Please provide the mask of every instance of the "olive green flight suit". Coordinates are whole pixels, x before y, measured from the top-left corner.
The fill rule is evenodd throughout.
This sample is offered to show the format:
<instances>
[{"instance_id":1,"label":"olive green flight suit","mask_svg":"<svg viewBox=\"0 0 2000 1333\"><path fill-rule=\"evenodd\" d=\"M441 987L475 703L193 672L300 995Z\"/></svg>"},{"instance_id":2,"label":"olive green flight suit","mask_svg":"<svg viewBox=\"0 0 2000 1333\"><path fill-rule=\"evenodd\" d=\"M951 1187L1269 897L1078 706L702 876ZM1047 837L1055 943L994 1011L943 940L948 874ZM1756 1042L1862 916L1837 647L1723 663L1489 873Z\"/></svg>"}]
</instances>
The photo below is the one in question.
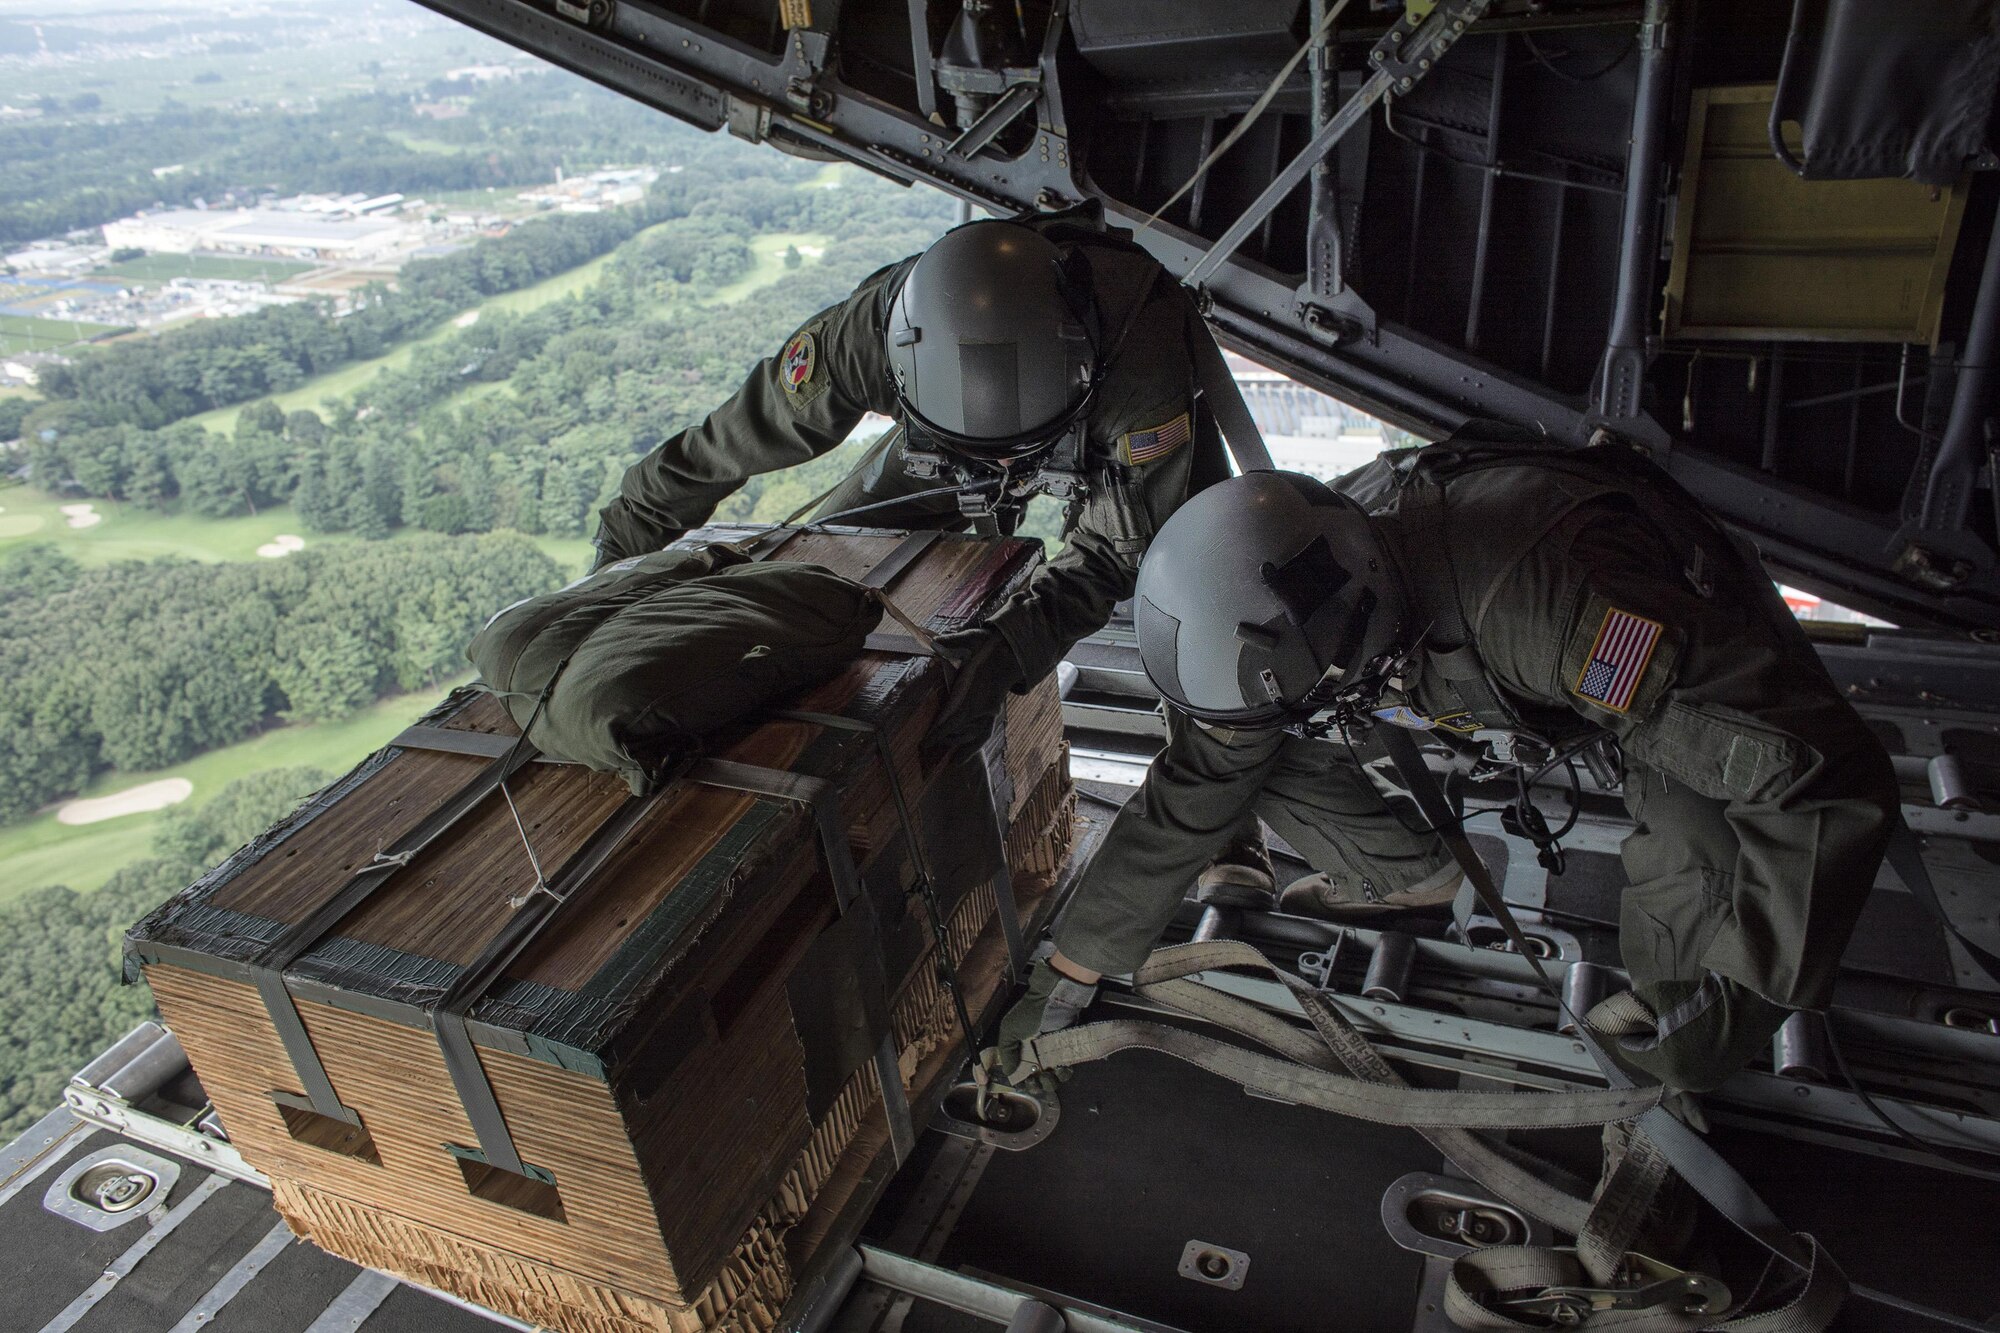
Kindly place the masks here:
<instances>
[{"instance_id":1,"label":"olive green flight suit","mask_svg":"<svg viewBox=\"0 0 2000 1333\"><path fill-rule=\"evenodd\" d=\"M1809 642L1766 576L1659 474L1621 454L1606 468L1511 464L1444 476L1440 545L1403 488L1378 501L1378 523L1410 589L1417 624L1436 624L1439 598L1456 597L1488 688L1467 682L1461 654L1422 653L1398 702L1436 738L1462 746L1473 726L1530 732L1560 746L1608 730L1624 752L1624 799L1637 827L1620 849L1629 880L1620 911L1621 949L1637 995L1659 1016L1701 996L1720 997L1652 1049L1623 1049L1623 1057L1679 1088L1713 1088L1765 1044L1788 1009L1825 1005L1847 940L1874 880L1900 800L1887 755L1826 674ZM1388 900L1451 870L1448 853L1418 818L1400 818L1345 746L1278 733L1228 733L1176 718L1166 747L1098 851L1055 933L1063 953L1085 967L1113 974L1131 971L1147 954L1196 874L1252 810L1325 873ZM1442 457L1450 443L1406 455Z\"/></svg>"},{"instance_id":2,"label":"olive green flight suit","mask_svg":"<svg viewBox=\"0 0 2000 1333\"><path fill-rule=\"evenodd\" d=\"M1210 336L1175 282L1150 257L1104 230L1083 210L1018 219L1061 245L1076 244L1089 259L1105 351L1116 349L1088 419L1087 498L1066 516L1066 548L988 621L1010 645L1025 682L1045 676L1073 642L1103 626L1116 602L1131 595L1140 555L1158 527L1189 493L1191 473L1219 476L1219 439L1195 412L1196 380L1189 341ZM809 319L775 355L759 362L741 389L698 425L668 438L626 472L620 496L602 511L598 540L604 561L654 551L705 520L747 477L807 462L840 444L870 410L890 416L897 410L884 350L884 331L891 303L916 256L871 274L846 301ZM820 508L825 514L942 485L906 476L895 436ZM880 509L853 521L880 527L957 527L962 523L954 496Z\"/></svg>"}]
</instances>

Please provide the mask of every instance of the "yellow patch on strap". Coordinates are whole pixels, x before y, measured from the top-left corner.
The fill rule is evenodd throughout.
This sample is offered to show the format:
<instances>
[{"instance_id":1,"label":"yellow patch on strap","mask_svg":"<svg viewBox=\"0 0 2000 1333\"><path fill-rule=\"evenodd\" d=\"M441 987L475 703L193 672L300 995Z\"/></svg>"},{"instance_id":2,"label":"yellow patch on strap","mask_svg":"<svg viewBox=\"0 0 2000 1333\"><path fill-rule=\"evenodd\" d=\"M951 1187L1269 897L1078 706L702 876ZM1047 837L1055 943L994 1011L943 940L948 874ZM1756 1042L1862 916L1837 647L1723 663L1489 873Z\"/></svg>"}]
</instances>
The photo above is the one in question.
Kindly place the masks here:
<instances>
[{"instance_id":1,"label":"yellow patch on strap","mask_svg":"<svg viewBox=\"0 0 2000 1333\"><path fill-rule=\"evenodd\" d=\"M788 29L804 29L812 27L811 0L781 0L780 6L781 22Z\"/></svg>"},{"instance_id":2,"label":"yellow patch on strap","mask_svg":"<svg viewBox=\"0 0 2000 1333\"><path fill-rule=\"evenodd\" d=\"M1664 632L1659 622L1608 606L1602 624L1571 689L1576 695L1614 712L1625 713L1630 709L1635 694Z\"/></svg>"},{"instance_id":3,"label":"yellow patch on strap","mask_svg":"<svg viewBox=\"0 0 2000 1333\"><path fill-rule=\"evenodd\" d=\"M1148 430L1127 433L1119 437L1118 456L1120 461L1129 465L1142 465L1166 456L1187 443L1191 437L1191 426L1189 414L1184 412L1165 423Z\"/></svg>"}]
</instances>

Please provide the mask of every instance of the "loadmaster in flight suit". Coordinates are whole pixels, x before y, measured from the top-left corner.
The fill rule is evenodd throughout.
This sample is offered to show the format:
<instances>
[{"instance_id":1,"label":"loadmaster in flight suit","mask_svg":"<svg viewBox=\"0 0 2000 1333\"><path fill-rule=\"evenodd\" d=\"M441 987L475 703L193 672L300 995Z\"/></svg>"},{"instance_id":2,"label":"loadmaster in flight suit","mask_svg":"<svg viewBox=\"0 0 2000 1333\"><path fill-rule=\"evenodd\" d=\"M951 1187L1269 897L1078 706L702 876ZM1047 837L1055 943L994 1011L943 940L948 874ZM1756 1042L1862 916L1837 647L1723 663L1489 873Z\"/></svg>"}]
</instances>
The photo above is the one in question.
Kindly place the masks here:
<instances>
[{"instance_id":1,"label":"loadmaster in flight suit","mask_svg":"<svg viewBox=\"0 0 2000 1333\"><path fill-rule=\"evenodd\" d=\"M1009 1077L1046 1083L1053 1072L1021 1067L1020 1040L1073 1023L1102 975L1134 970L1175 912L1184 883L1251 809L1323 873L1318 905L1433 903L1456 888L1460 875L1436 832L1390 808L1339 734L1364 747L1369 727L1403 726L1465 754L1511 755L1535 769L1610 736L1622 758L1622 794L1636 827L1620 849L1628 878L1619 919L1622 956L1653 1029L1605 1043L1622 1059L1679 1089L1710 1090L1764 1047L1789 1010L1824 1006L1899 808L1888 755L1838 691L1766 574L1666 475L1619 445L1569 451L1458 440L1387 456L1357 500L1301 475L1257 472L1212 486L1181 509L1156 538L1138 580L1134 617L1146 672L1170 704L1169 742L1095 854L1023 999L1004 1018L993 1064Z\"/></svg>"},{"instance_id":2,"label":"loadmaster in flight suit","mask_svg":"<svg viewBox=\"0 0 2000 1333\"><path fill-rule=\"evenodd\" d=\"M954 228L925 251L869 276L847 300L809 319L702 423L666 439L626 472L619 496L601 512L598 565L661 549L707 519L749 476L801 464L838 446L870 410L894 417L900 425L817 510L876 527L954 529L982 516L1009 532L1028 496L1043 491L1067 502L1064 550L985 623L939 637L960 667L928 741L946 749L983 740L1008 691L1025 689L1046 675L1077 640L1103 627L1116 603L1131 595L1141 554L1157 529L1188 495L1228 474L1213 418L1197 397L1202 355L1221 365L1206 325L1178 284L1124 231L1106 229L1096 207L973 222ZM1204 876L1270 889L1268 856L1251 821Z\"/></svg>"},{"instance_id":3,"label":"loadmaster in flight suit","mask_svg":"<svg viewBox=\"0 0 2000 1333\"><path fill-rule=\"evenodd\" d=\"M829 515L876 504L852 522L881 527L956 528L980 511L1014 511L1036 489L1070 501L1066 547L1017 598L953 645L967 659L945 727L961 741L977 739L1008 687L1040 680L1076 640L1104 625L1115 602L1130 596L1141 553L1161 522L1189 495L1198 456L1212 469L1193 488L1224 475L1212 427L1201 433L1191 341L1211 337L1180 288L1150 256L1085 210L961 224L922 253L870 275L847 300L811 318L752 372L743 387L699 424L667 439L626 472L619 496L601 512L600 562L658 550L701 523L749 476L801 464L839 445L870 410L894 417L901 427L819 509ZM963 504L952 483L988 483Z\"/></svg>"}]
</instances>

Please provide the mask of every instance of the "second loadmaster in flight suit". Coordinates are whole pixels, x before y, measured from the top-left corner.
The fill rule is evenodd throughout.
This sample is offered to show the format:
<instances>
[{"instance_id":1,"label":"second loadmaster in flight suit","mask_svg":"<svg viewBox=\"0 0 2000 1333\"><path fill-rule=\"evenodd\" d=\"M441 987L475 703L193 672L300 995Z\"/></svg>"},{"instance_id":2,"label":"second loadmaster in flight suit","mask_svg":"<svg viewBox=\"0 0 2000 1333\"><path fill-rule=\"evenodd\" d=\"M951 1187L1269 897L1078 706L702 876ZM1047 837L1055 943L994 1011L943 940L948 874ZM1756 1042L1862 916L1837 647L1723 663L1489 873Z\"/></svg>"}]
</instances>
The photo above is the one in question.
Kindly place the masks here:
<instances>
[{"instance_id":1,"label":"second loadmaster in flight suit","mask_svg":"<svg viewBox=\"0 0 2000 1333\"><path fill-rule=\"evenodd\" d=\"M1334 731L1365 745L1370 727L1404 727L1467 755L1526 761L1528 772L1611 736L1622 755L1622 794L1636 827L1624 842L1620 945L1642 1016L1610 1049L1675 1088L1712 1089L1766 1044L1789 1010L1823 1006L1898 813L1898 791L1886 753L1833 683L1765 572L1659 471L1618 445L1575 452L1457 440L1389 457L1368 508L1308 477L1256 472L1214 486L1185 505L1158 536L1139 578L1134 618L1145 669L1172 707L1169 743L1106 836L1055 931L1056 953L1038 964L1028 995L1003 1020L995 1065L1012 1078L1047 1077L1020 1064L1021 1039L1074 1022L1099 975L1128 973L1144 959L1180 902L1176 886L1252 808L1322 872L1321 906L1431 902L1459 880L1438 834L1392 810Z\"/></svg>"},{"instance_id":2,"label":"second loadmaster in flight suit","mask_svg":"<svg viewBox=\"0 0 2000 1333\"><path fill-rule=\"evenodd\" d=\"M749 476L803 463L841 444L869 410L895 417L900 426L819 509L829 517L867 506L850 521L881 527L956 528L983 511L1008 515L1037 490L1068 500L1066 548L990 620L942 639L962 665L931 739L944 747L980 740L1008 691L1043 678L1076 640L1100 628L1132 588L1141 554L1157 528L1191 491L1225 474L1217 436L1197 398L1197 355L1217 356L1204 323L1175 281L1124 233L1107 230L1093 209L961 224L921 253L869 276L847 300L809 319L702 423L669 438L626 472L620 495L603 511L597 540L601 563L659 549L700 524Z\"/></svg>"}]
</instances>

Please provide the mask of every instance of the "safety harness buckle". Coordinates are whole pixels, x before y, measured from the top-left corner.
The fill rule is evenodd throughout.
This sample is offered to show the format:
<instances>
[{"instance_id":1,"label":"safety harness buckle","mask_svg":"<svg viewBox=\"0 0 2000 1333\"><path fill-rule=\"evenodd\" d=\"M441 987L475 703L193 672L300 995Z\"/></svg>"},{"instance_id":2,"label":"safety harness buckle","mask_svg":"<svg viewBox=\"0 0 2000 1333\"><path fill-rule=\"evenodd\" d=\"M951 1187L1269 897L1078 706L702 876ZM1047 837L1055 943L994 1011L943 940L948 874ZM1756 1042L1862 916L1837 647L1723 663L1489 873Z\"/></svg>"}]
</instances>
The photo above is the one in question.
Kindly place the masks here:
<instances>
[{"instance_id":1,"label":"safety harness buckle","mask_svg":"<svg viewBox=\"0 0 2000 1333\"><path fill-rule=\"evenodd\" d=\"M1563 1328L1581 1327L1599 1313L1659 1310L1688 1316L1719 1315L1729 1306L1730 1292L1724 1284L1704 1274L1679 1269L1635 1252L1626 1255L1611 1286L1559 1285L1499 1296L1494 1303L1508 1313L1537 1316Z\"/></svg>"}]
</instances>

